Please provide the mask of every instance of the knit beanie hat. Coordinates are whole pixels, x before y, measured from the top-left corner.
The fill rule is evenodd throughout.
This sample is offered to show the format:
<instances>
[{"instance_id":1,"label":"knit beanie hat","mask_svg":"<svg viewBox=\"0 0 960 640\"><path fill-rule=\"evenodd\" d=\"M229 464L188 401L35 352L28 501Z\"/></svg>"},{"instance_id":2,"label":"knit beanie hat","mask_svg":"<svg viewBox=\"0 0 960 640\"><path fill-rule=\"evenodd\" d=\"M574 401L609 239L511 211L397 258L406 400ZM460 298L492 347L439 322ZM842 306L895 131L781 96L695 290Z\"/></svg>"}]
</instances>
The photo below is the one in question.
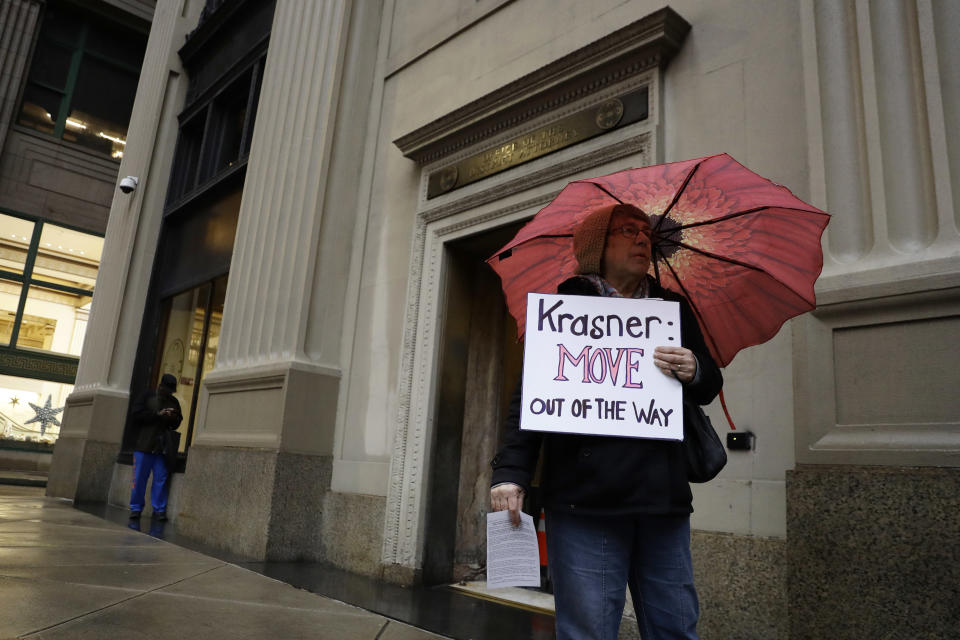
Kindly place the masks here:
<instances>
[{"instance_id":1,"label":"knit beanie hat","mask_svg":"<svg viewBox=\"0 0 960 640\"><path fill-rule=\"evenodd\" d=\"M649 226L650 222L649 216L642 209L630 204L616 204L598 208L592 212L573 230L573 243L574 253L578 263L577 274L599 274L601 270L603 253L610 221L614 213L621 213L645 221Z\"/></svg>"},{"instance_id":2,"label":"knit beanie hat","mask_svg":"<svg viewBox=\"0 0 960 640\"><path fill-rule=\"evenodd\" d=\"M176 377L168 373L162 375L160 382L158 386L163 388L168 389L171 393L176 391L177 385L177 381Z\"/></svg>"},{"instance_id":3,"label":"knit beanie hat","mask_svg":"<svg viewBox=\"0 0 960 640\"><path fill-rule=\"evenodd\" d=\"M603 251L605 247L607 231L613 210L617 205L608 205L596 209L580 222L573 232L573 244L574 254L578 262L577 274L600 274Z\"/></svg>"}]
</instances>

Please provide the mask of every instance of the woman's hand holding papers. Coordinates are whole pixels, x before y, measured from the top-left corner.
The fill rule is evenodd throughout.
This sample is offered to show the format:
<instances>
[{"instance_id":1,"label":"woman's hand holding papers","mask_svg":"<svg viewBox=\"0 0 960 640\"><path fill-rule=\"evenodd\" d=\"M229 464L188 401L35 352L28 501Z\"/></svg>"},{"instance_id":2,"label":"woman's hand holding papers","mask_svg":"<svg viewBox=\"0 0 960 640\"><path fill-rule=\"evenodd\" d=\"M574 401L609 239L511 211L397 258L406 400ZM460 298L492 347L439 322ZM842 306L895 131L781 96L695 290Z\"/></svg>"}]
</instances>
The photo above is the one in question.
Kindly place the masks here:
<instances>
[{"instance_id":1,"label":"woman's hand holding papers","mask_svg":"<svg viewBox=\"0 0 960 640\"><path fill-rule=\"evenodd\" d=\"M523 504L524 494L524 489L518 485L507 482L492 487L490 492L491 498L491 505L494 512L505 510L509 511L510 520L514 527L519 527L521 522L520 515Z\"/></svg>"}]
</instances>

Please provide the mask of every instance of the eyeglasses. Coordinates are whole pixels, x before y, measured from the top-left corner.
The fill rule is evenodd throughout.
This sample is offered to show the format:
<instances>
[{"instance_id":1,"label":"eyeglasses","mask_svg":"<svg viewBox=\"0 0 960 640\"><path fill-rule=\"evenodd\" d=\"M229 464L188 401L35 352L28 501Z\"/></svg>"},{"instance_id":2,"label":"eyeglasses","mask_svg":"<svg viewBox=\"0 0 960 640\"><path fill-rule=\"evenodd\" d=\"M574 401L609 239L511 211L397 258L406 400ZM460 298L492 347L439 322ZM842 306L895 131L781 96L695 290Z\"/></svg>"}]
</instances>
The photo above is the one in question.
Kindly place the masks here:
<instances>
[{"instance_id":1,"label":"eyeglasses","mask_svg":"<svg viewBox=\"0 0 960 640\"><path fill-rule=\"evenodd\" d=\"M638 227L634 225L625 225L611 229L611 233L618 233L624 237L636 242L638 240L648 241L650 231L648 227Z\"/></svg>"}]
</instances>

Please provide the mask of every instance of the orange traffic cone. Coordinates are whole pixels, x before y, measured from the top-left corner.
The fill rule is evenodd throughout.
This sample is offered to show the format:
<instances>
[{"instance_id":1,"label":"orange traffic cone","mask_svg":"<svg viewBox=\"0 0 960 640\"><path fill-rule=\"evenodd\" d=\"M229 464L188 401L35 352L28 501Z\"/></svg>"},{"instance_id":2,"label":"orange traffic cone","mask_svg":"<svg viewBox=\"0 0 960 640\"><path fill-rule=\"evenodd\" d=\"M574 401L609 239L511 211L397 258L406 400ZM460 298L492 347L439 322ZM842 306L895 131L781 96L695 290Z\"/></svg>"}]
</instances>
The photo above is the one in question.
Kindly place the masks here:
<instances>
[{"instance_id":1,"label":"orange traffic cone","mask_svg":"<svg viewBox=\"0 0 960 640\"><path fill-rule=\"evenodd\" d=\"M541 589L547 593L553 593L553 588L549 573L546 538L545 515L545 511L541 508L537 529L537 533L539 552L541 580Z\"/></svg>"},{"instance_id":2,"label":"orange traffic cone","mask_svg":"<svg viewBox=\"0 0 960 640\"><path fill-rule=\"evenodd\" d=\"M540 567L547 566L548 562L546 540L545 517L545 513L544 509L541 509L537 529L537 535L539 550Z\"/></svg>"}]
</instances>

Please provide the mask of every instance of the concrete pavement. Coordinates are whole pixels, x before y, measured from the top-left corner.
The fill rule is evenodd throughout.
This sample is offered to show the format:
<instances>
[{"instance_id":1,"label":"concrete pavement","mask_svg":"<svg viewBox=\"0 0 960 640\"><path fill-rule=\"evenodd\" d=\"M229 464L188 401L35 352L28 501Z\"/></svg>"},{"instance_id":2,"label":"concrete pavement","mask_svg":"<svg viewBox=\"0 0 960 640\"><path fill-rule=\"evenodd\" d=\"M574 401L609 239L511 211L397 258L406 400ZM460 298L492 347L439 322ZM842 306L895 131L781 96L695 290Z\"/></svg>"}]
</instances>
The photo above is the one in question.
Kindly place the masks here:
<instances>
[{"instance_id":1,"label":"concrete pavement","mask_svg":"<svg viewBox=\"0 0 960 640\"><path fill-rule=\"evenodd\" d=\"M0 639L81 640L131 636L146 640L192 637L213 640L328 638L339 640L429 640L443 637L341 602L310 593L246 569L166 542L73 508L69 502L44 497L42 487L0 486ZM152 524L145 517L142 527Z\"/></svg>"}]
</instances>

